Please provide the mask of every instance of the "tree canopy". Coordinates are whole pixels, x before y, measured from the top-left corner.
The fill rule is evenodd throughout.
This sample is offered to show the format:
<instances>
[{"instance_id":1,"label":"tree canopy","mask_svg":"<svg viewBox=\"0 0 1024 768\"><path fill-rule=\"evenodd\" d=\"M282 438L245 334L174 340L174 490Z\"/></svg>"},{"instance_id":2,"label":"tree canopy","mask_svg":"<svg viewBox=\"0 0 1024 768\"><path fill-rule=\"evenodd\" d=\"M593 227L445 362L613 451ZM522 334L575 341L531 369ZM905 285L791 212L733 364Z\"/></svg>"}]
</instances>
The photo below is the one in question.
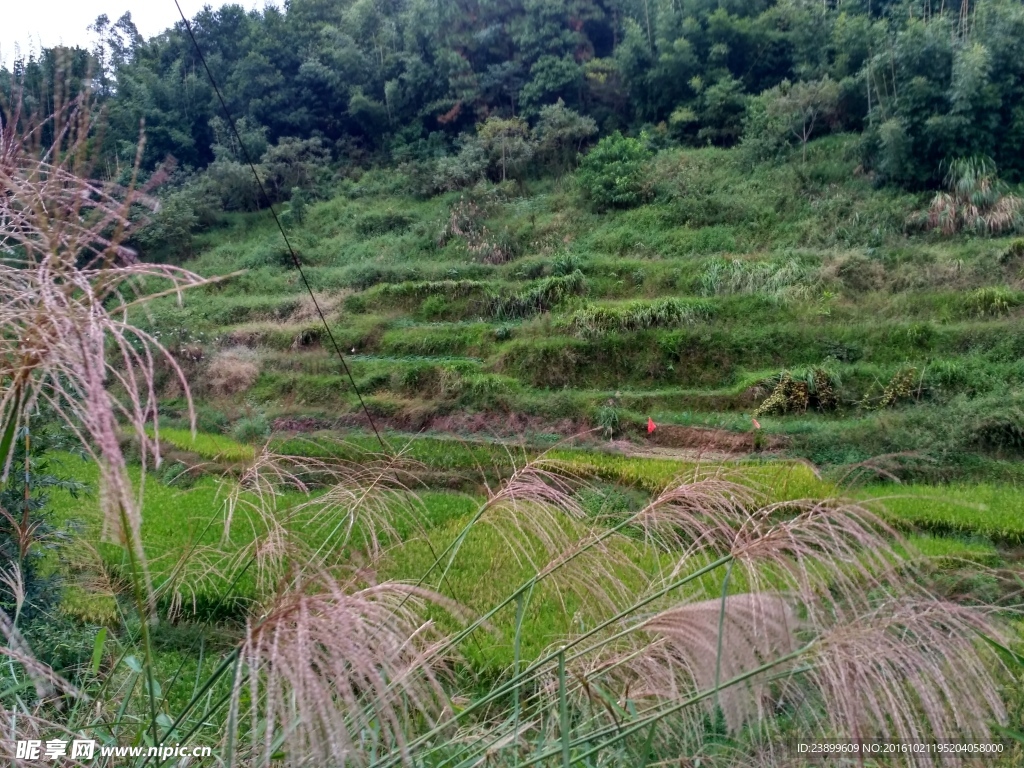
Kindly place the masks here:
<instances>
[{"instance_id":1,"label":"tree canopy","mask_svg":"<svg viewBox=\"0 0 1024 768\"><path fill-rule=\"evenodd\" d=\"M235 4L201 11L192 21L194 33L232 113L267 150L289 141L281 156L322 152L337 160L433 158L458 154L458 136L479 134L489 157L499 156L500 176L519 173L529 155L547 159L563 172L594 126L600 134L659 132L684 143L730 145L744 138L744 130L781 133L763 146L800 144L827 130L862 131L864 164L889 182L917 187L941 183L942 165L958 157L987 156L1013 181L1024 173L1024 62L1017 50L1024 33L1024 6L1015 0L974 0L966 5L935 0L331 0L292 0L284 7L250 12ZM144 167L154 169L170 156L186 168L201 169L226 159L219 105L182 23L144 41L127 13L115 22L101 15L91 27L99 42L92 52L51 49L15 62L2 88L11 96L11 82L21 83L33 99L45 99L62 56L78 81L91 76L95 93L108 102L108 150L126 163L134 156L141 121L146 131ZM545 146L535 153L522 139L540 122L546 126ZM303 182L287 173L275 182L284 191ZM557 104L572 114L549 112Z\"/></svg>"}]
</instances>

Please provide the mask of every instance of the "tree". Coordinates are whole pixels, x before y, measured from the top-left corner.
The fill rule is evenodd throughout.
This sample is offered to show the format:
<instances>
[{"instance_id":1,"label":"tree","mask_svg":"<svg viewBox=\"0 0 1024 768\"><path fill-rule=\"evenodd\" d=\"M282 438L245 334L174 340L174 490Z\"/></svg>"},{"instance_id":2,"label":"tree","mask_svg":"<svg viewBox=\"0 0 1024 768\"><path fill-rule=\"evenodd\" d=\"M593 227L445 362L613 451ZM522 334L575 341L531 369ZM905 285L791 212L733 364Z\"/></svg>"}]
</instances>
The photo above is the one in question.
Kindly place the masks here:
<instances>
[{"instance_id":1,"label":"tree","mask_svg":"<svg viewBox=\"0 0 1024 768\"><path fill-rule=\"evenodd\" d=\"M6 479L0 483L0 561L15 567L20 574L22 594L20 599L11 592L9 582L0 581L0 608L8 611L17 619L23 604L31 611L53 609L58 601L53 589L54 577L41 574L38 567L45 549L52 549L56 541L55 532L43 513L49 502L49 490L64 489L76 499L85 486L81 483L55 474L51 457L57 452L75 448L73 442L55 425L53 417L41 417L37 414L30 429L27 425L19 430L11 444L12 456Z\"/></svg>"},{"instance_id":2,"label":"tree","mask_svg":"<svg viewBox=\"0 0 1024 768\"><path fill-rule=\"evenodd\" d=\"M321 139L314 137L309 139L283 138L276 145L269 148L263 156L261 164L267 192L275 202L285 198L287 192L296 187L312 192L317 188L326 169L330 156Z\"/></svg>"},{"instance_id":3,"label":"tree","mask_svg":"<svg viewBox=\"0 0 1024 768\"><path fill-rule=\"evenodd\" d=\"M530 69L531 80L522 88L521 100L523 106L530 114L538 112L540 107L557 99L567 98L573 103L577 102L582 79L582 69L571 56L557 57L547 55L541 57Z\"/></svg>"},{"instance_id":4,"label":"tree","mask_svg":"<svg viewBox=\"0 0 1024 768\"><path fill-rule=\"evenodd\" d=\"M249 211L258 210L264 201L260 199L259 189L250 167L246 164L226 159L218 159L209 165L199 179L197 191L204 205L217 209Z\"/></svg>"},{"instance_id":5,"label":"tree","mask_svg":"<svg viewBox=\"0 0 1024 768\"><path fill-rule=\"evenodd\" d=\"M699 108L698 117L700 128L697 135L700 140L719 145L732 145L740 136L748 98L743 89L741 81L731 76L725 76L708 86L698 77L693 80L691 87L700 94L698 101Z\"/></svg>"},{"instance_id":6,"label":"tree","mask_svg":"<svg viewBox=\"0 0 1024 768\"><path fill-rule=\"evenodd\" d=\"M816 128L834 116L839 98L839 84L827 76L819 80L798 82L794 84L785 81L767 92L766 104L769 115L775 117L801 144L803 162L806 162L806 147Z\"/></svg>"},{"instance_id":7,"label":"tree","mask_svg":"<svg viewBox=\"0 0 1024 768\"><path fill-rule=\"evenodd\" d=\"M489 163L488 153L479 137L464 135L459 143L458 154L442 156L432 163L429 176L423 185L421 191L430 194L453 191L472 186L486 176Z\"/></svg>"},{"instance_id":8,"label":"tree","mask_svg":"<svg viewBox=\"0 0 1024 768\"><path fill-rule=\"evenodd\" d=\"M215 158L222 160L232 160L244 163L248 159L258 163L268 149L267 128L245 117L240 118L235 122L234 131L219 115L210 119L210 127L215 137L212 147ZM241 138L241 147L238 143Z\"/></svg>"},{"instance_id":9,"label":"tree","mask_svg":"<svg viewBox=\"0 0 1024 768\"><path fill-rule=\"evenodd\" d=\"M505 181L509 175L518 175L533 156L534 146L527 123L521 118L504 119L491 116L477 128L477 135L491 159L501 169L501 180Z\"/></svg>"},{"instance_id":10,"label":"tree","mask_svg":"<svg viewBox=\"0 0 1024 768\"><path fill-rule=\"evenodd\" d=\"M597 133L597 125L594 120L566 107L560 98L556 104L543 107L540 111L539 120L533 130L533 135L537 145L539 155L561 175L572 165L582 149L584 142Z\"/></svg>"},{"instance_id":11,"label":"tree","mask_svg":"<svg viewBox=\"0 0 1024 768\"><path fill-rule=\"evenodd\" d=\"M99 38L92 52L99 66L99 83L101 94L110 95L113 76L132 59L138 46L143 40L132 19L130 12L126 11L115 23L111 24L107 14L102 14L87 28Z\"/></svg>"},{"instance_id":12,"label":"tree","mask_svg":"<svg viewBox=\"0 0 1024 768\"><path fill-rule=\"evenodd\" d=\"M577 173L577 178L584 195L597 210L631 207L642 202L645 196L645 182L651 154L642 141L617 133L604 138L585 156Z\"/></svg>"},{"instance_id":13,"label":"tree","mask_svg":"<svg viewBox=\"0 0 1024 768\"><path fill-rule=\"evenodd\" d=\"M768 160L778 159L783 153L790 148L792 137L786 118L771 108L772 96L771 92L765 92L751 99L748 104L740 147L745 160L751 164Z\"/></svg>"},{"instance_id":14,"label":"tree","mask_svg":"<svg viewBox=\"0 0 1024 768\"><path fill-rule=\"evenodd\" d=\"M164 199L160 208L151 218L149 223L135 234L135 239L147 250L165 253L176 259L192 257L192 234L199 222L195 212L197 202L195 194L190 190L182 190L169 195Z\"/></svg>"},{"instance_id":15,"label":"tree","mask_svg":"<svg viewBox=\"0 0 1024 768\"><path fill-rule=\"evenodd\" d=\"M287 212L289 222L295 225L301 226L305 220L308 208L308 193L304 191L301 187L293 187L291 191L291 195L289 203L289 208Z\"/></svg>"},{"instance_id":16,"label":"tree","mask_svg":"<svg viewBox=\"0 0 1024 768\"><path fill-rule=\"evenodd\" d=\"M1024 86L1024 59L1016 51L1024 34L1024 6L1011 0L966 3L916 0L871 0L867 3L758 0L464 0L292 0L285 10L272 6L248 14L238 4L198 13L192 26L233 116L264 128L267 146L286 138L319 139L335 154L342 147L381 152L442 132L447 146L489 117L534 119L557 100L596 122L603 134L666 122L679 142L730 146L744 136L749 149L771 156L781 140L805 148L827 123L865 132L863 166L877 171L887 164L882 125L902 125L907 158L897 174L882 172L887 181L924 188L942 181L937 169L945 158L964 155L990 155L1011 182L1024 176ZM94 24L97 52L50 49L13 63L11 79L24 84L27 104L45 103L61 58L76 81L90 80L108 102L111 123L105 141L116 174L133 163L140 120L147 126L142 170L152 170L172 153L185 168L206 169L230 143L209 121L221 108L183 26L142 41L127 15L116 22L101 16ZM0 76L0 94L10 100L10 88ZM287 181L275 197L285 199L291 186ZM759 104L750 94L772 94ZM772 134L781 119L790 127ZM755 114L745 124L748 101Z\"/></svg>"}]
</instances>

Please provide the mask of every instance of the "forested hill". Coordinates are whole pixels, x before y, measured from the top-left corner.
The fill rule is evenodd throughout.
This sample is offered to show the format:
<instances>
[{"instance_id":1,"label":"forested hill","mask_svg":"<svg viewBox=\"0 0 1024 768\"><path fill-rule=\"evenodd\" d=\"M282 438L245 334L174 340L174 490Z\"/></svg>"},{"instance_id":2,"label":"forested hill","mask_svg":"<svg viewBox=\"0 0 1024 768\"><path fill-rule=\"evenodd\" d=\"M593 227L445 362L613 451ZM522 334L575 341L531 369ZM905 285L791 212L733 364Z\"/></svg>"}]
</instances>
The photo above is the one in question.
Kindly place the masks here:
<instances>
[{"instance_id":1,"label":"forested hill","mask_svg":"<svg viewBox=\"0 0 1024 768\"><path fill-rule=\"evenodd\" d=\"M282 143L311 157L362 164L456 156L486 120L521 118L491 129L511 140L535 123L543 107L558 103L594 122L601 135L647 129L657 140L697 145L747 143L759 157L830 131L862 131L863 165L881 180L916 188L942 179L942 162L957 156L989 156L1007 179L1018 180L1024 168L1024 56L1024 7L1016 0L432 0L289 0L283 8L247 13L240 5L202 11L193 21L195 33L235 117L244 118L243 135L260 153ZM181 24L150 40L142 40L127 15L114 24L102 16L94 27L103 43L93 52L77 51L70 57L80 79L89 71L109 108L108 142L125 161L133 157L141 119L146 127L145 165L151 170L171 155L184 168L202 169L227 145L213 91ZM42 94L62 53L50 49L34 60L15 62L15 78Z\"/></svg>"}]
</instances>

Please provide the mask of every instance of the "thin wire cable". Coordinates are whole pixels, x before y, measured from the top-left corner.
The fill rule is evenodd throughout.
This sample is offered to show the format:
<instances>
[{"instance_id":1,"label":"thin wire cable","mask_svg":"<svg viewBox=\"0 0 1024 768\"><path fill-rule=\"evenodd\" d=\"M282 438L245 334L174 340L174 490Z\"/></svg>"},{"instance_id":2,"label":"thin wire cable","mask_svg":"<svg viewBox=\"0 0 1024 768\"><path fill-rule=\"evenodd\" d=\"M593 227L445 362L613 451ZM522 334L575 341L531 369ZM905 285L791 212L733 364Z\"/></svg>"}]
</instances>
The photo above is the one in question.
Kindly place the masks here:
<instances>
[{"instance_id":1,"label":"thin wire cable","mask_svg":"<svg viewBox=\"0 0 1024 768\"><path fill-rule=\"evenodd\" d=\"M238 132L229 110L195 37L190 24L183 12L178 1L174 0L177 9L187 32L219 101L229 126L248 165L279 229L295 266L308 292L322 323L355 392L368 421L385 453L391 454L390 446L382 438L360 393L342 352L333 335L302 268L300 260L291 245L284 228L280 221L246 148ZM444 573L443 578L454 600L458 600L453 587ZM432 543L426 538L432 557L437 560ZM407 595L396 610L400 609L408 599Z\"/></svg>"},{"instance_id":2,"label":"thin wire cable","mask_svg":"<svg viewBox=\"0 0 1024 768\"><path fill-rule=\"evenodd\" d=\"M308 292L316 311L356 395L360 405L373 431L385 453L390 453L390 448L383 439L365 403L343 354L332 332L302 267L301 262L291 245L285 230L262 183L258 173L245 145L242 141L230 112L193 32L191 25L182 10L178 0L174 0L176 7L201 63L216 94L228 124L237 142L242 155L252 171L258 187L269 208L275 222L281 233L293 263L301 278Z\"/></svg>"}]
</instances>

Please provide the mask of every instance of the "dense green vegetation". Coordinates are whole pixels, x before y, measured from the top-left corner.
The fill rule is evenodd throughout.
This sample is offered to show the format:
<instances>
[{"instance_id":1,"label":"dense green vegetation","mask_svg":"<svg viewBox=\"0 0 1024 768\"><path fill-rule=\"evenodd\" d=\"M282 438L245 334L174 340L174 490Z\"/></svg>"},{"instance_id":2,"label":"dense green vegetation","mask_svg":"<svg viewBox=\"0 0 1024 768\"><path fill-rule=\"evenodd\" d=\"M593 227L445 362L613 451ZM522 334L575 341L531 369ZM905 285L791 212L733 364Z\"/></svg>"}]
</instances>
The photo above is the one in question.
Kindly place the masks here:
<instances>
[{"instance_id":1,"label":"dense green vegetation","mask_svg":"<svg viewBox=\"0 0 1024 768\"><path fill-rule=\"evenodd\" d=\"M427 186L462 185L488 169L494 178L521 177L534 163L560 170L573 162L574 149L589 136L576 122L543 118L545 108L560 100L603 134L649 125L666 141L727 146L741 141L755 158L767 157L829 131L864 131L859 157L885 179L917 185L941 180L940 163L954 157L989 155L1013 178L1023 169L1017 148L1024 125L1019 105L1023 70L1015 47L1024 29L1024 11L1013 0L982 0L957 4L926 0L859 0L837 3L610 0L469 0L444 3L294 0L286 8L247 12L238 4L202 11L191 24L233 115L244 119L243 140L255 159L263 158L265 181L276 200L316 181L295 170L295 162L332 156L348 168L384 158L414 165ZM97 19L95 51L70 51L75 76L84 81L91 70L99 91L110 103L110 148L130 166L141 118L147 126L146 167L152 169L171 156L186 169L210 168L208 190L236 209L255 204L195 50L180 24L151 40L142 40L127 14L117 21ZM14 62L13 70L29 84L31 98L43 100L60 57L50 49L36 58ZM542 128L534 146L524 120L538 120Z\"/></svg>"},{"instance_id":2,"label":"dense green vegetation","mask_svg":"<svg viewBox=\"0 0 1024 768\"><path fill-rule=\"evenodd\" d=\"M191 23L239 130L230 131L183 24L144 42L126 17L97 20L95 51L54 51L14 64L28 106L61 74L74 87L92 71L109 118L103 151L132 164L140 117L147 127L142 173L164 202L132 238L145 259L181 260L210 277L245 270L184 310L153 314L151 324L190 361L205 354L213 432L233 426L248 441L265 437L274 416L335 418L354 409L354 399L268 216L240 213L277 203L309 279L377 417L404 430L440 426L478 414L478 426L529 416L532 431L562 432L594 425L610 436L633 433L647 421L747 431L752 415L791 452L821 465L852 465L880 455L912 453L928 461L903 462L898 472L930 481L976 476L1016 482L1012 460L1024 446L1019 409L1019 316L1024 205L1007 182L1019 179L1021 70L1013 49L1024 19L1020 4L995 0L953 8L926 0L843 4L523 2L427 8L415 3L322 3L298 0L283 11L206 10ZM256 161L265 199L244 163Z\"/></svg>"},{"instance_id":3,"label":"dense green vegetation","mask_svg":"<svg viewBox=\"0 0 1024 768\"><path fill-rule=\"evenodd\" d=\"M142 41L129 18L96 20L94 51L49 49L0 75L0 569L0 631L11 652L0 688L0 742L62 729L114 743L213 743L226 766L561 765L748 764L793 738L1006 739L1002 765L1017 765L1024 747L1018 627L1024 526L1024 63L1024 6L1011 0L846 0L833 3L709 0L291 1L281 10L205 9L190 24L235 119L230 126L183 24Z\"/></svg>"},{"instance_id":4,"label":"dense green vegetation","mask_svg":"<svg viewBox=\"0 0 1024 768\"><path fill-rule=\"evenodd\" d=\"M889 472L930 480L981 477L1014 483L1020 476L1013 461L1024 447L1019 417L1020 361L1018 239L908 232L907 223L928 199L881 188L857 174L856 138L838 136L811 142L806 156L749 170L737 149L665 149L646 160L647 202L625 209L588 209L582 179L531 181L527 190L501 183L424 200L403 193L407 176L370 171L329 200L313 204L291 235L371 412L391 428L453 430L482 429L571 434L593 426L612 436L637 435L649 416L663 426L714 427L749 433L754 415L775 447L825 466L853 465L884 454L914 454L890 460ZM227 429L228 421L259 411L283 424L311 419L322 426L359 418L356 399L266 217L238 214L196 238L191 265L207 276L246 272L205 291L208 298L154 308L138 321L160 332L196 371L206 371L207 429Z\"/></svg>"},{"instance_id":5,"label":"dense green vegetation","mask_svg":"<svg viewBox=\"0 0 1024 768\"><path fill-rule=\"evenodd\" d=\"M148 487L142 532L154 564L154 579L163 603L194 618L231 617L239 612L239 604L258 595L256 582L247 577L232 587L233 601L221 601L230 579L207 571L211 564L201 561L178 573L185 551L220 540L227 516L222 485L208 475L193 482L170 469ZM859 490L856 495L909 535L907 540L916 556L930 558L953 573L976 562L989 567L1002 565L1004 556L991 542L1012 546L1024 541L1023 495L1015 489L974 485L954 488L876 486ZM718 471L733 481L766 491L766 503L832 496L841 490L815 477L805 464L734 462L720 467L580 450L553 449L544 455L568 473L587 479L589 485L581 498L588 512L608 525L682 478ZM394 497L396 524L391 550L380 566L379 577L417 580L464 528L487 498L472 486L461 492L428 490ZM473 532L455 569L446 575L445 590L469 608L483 612L531 575L532 564L509 549L505 531L488 527ZM428 469L458 471L469 477L485 469L503 474L537 454L510 454L497 444L477 444L417 438L400 447L402 455ZM530 660L568 631L581 605L563 606L556 592L536 596L523 626L523 658ZM368 461L375 445L356 434L340 443L325 437L284 441L275 448L309 455ZM97 535L102 518L96 500L61 494L52 501L52 523L59 526L72 522L85 526L87 534ZM486 635L473 645L470 657L477 674L498 675L511 664L512 636ZM81 620L103 623L111 621L117 609L113 596L99 596L71 585L61 610ZM306 495L292 493L280 505L282 519L312 545L319 545L322 528L309 526L309 513L286 511L308 501ZM260 521L235 523L222 567L265 531ZM97 472L80 458L57 457L62 468L87 485L96 485ZM246 446L200 433L194 445L215 441L222 458L243 453ZM107 566L118 573L128 567L122 549L104 544L100 554ZM652 576L672 561L649 561L650 552L627 553ZM711 578L694 587L698 594L721 592L721 581ZM940 536L913 533L917 528Z\"/></svg>"}]
</instances>

